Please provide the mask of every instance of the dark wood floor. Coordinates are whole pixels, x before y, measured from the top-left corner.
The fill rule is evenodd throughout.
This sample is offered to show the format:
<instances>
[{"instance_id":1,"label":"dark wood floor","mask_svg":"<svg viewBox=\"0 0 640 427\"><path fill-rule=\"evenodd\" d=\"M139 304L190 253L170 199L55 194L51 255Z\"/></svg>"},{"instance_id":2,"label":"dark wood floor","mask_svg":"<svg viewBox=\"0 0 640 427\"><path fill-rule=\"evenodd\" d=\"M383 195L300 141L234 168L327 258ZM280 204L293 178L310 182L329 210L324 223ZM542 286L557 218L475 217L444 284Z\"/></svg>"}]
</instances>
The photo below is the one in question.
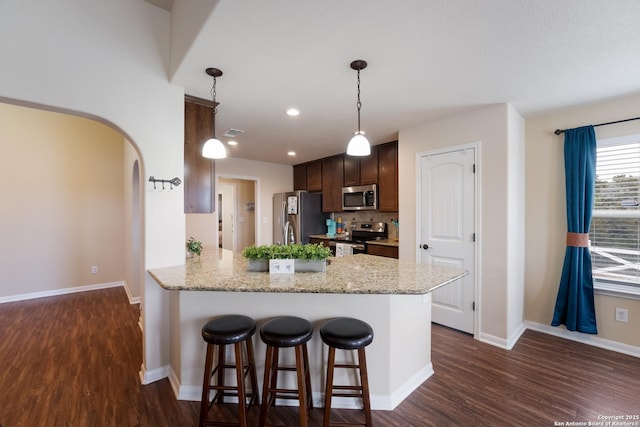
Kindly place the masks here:
<instances>
[{"instance_id":1,"label":"dark wood floor","mask_svg":"<svg viewBox=\"0 0 640 427\"><path fill-rule=\"evenodd\" d=\"M130 306L122 288L109 289L0 305L0 425L4 427L63 426L196 426L199 403L176 401L167 379L147 386L140 385L138 374L142 356L137 306ZM551 426L572 421L597 422L600 415L640 415L640 359L592 347L527 330L511 352L478 342L465 334L434 325L432 356L435 374L392 412L374 411L374 424L380 426ZM269 421L285 426L297 425L297 410L293 408L276 408ZM336 419L354 420L360 416L357 410L336 410ZM310 426L322 426L322 411L313 410ZM258 410L251 409L250 420L257 424ZM223 415L231 417L235 408L230 405Z\"/></svg>"}]
</instances>

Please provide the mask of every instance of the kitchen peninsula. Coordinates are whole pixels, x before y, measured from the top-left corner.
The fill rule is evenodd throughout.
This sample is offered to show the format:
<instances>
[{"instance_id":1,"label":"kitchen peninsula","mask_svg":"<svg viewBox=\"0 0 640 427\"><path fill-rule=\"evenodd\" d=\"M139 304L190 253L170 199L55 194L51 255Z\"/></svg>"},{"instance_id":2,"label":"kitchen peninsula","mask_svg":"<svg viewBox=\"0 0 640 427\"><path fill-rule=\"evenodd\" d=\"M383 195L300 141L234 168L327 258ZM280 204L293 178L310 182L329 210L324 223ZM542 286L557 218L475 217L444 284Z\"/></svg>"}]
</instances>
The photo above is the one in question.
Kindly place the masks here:
<instances>
[{"instance_id":1,"label":"kitchen peninsula","mask_svg":"<svg viewBox=\"0 0 640 427\"><path fill-rule=\"evenodd\" d=\"M223 250L186 260L186 265L154 269L149 272L162 288L170 291L171 341L171 381L178 398L184 400L200 400L205 347L199 331L209 318L219 315L237 313L253 317L260 326L270 318L282 315L300 316L312 322L316 331L324 321L337 316L351 316L368 322L374 328L374 341L367 349L372 409L392 410L433 373L431 362L431 292L466 275L466 270L429 265L362 254L331 259L325 273L270 274L263 272L248 272L246 260L239 254ZM327 351L316 332L309 345L314 406L321 406ZM265 347L257 333L254 338L259 380L262 379ZM338 399L335 406L354 407L353 398L342 402ZM346 372L344 377L336 377L336 381L352 382ZM283 351L284 360L291 361L293 355ZM296 385L291 377L287 386Z\"/></svg>"}]
</instances>

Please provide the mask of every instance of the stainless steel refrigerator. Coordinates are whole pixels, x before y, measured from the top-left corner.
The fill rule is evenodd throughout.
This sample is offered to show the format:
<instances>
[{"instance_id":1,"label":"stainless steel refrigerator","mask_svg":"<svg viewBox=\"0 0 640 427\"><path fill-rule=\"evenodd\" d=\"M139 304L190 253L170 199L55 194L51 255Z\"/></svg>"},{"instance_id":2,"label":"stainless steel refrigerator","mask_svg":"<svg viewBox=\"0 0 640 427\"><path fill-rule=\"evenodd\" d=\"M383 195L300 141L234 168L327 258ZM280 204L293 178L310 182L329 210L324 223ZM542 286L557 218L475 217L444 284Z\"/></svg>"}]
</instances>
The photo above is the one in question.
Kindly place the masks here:
<instances>
[{"instance_id":1,"label":"stainless steel refrigerator","mask_svg":"<svg viewBox=\"0 0 640 427\"><path fill-rule=\"evenodd\" d=\"M278 193L274 194L273 199L273 243L278 244L309 243L309 235L326 234L326 219L328 216L322 212L322 204L321 193L309 193L305 191L292 191L294 192Z\"/></svg>"}]
</instances>

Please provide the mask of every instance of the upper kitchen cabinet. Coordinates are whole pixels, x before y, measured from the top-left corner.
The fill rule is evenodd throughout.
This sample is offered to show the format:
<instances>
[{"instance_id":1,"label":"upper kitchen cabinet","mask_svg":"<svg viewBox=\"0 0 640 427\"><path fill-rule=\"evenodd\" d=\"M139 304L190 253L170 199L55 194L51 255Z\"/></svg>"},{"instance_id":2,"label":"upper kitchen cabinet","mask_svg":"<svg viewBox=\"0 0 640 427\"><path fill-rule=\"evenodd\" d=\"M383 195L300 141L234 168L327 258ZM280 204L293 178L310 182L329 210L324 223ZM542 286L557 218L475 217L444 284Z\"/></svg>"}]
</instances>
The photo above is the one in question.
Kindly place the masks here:
<instances>
[{"instance_id":1,"label":"upper kitchen cabinet","mask_svg":"<svg viewBox=\"0 0 640 427\"><path fill-rule=\"evenodd\" d=\"M306 163L306 176L307 186L306 190L310 192L317 191L323 191L323 178L322 161L319 160Z\"/></svg>"},{"instance_id":2,"label":"upper kitchen cabinet","mask_svg":"<svg viewBox=\"0 0 640 427\"><path fill-rule=\"evenodd\" d=\"M335 157L326 158L321 161L322 169L322 208L323 212L338 212L342 211L342 188L344 180L344 156L340 155Z\"/></svg>"},{"instance_id":3,"label":"upper kitchen cabinet","mask_svg":"<svg viewBox=\"0 0 640 427\"><path fill-rule=\"evenodd\" d=\"M293 176L294 190L307 190L308 186L307 185L307 165L305 164L293 165Z\"/></svg>"},{"instance_id":4,"label":"upper kitchen cabinet","mask_svg":"<svg viewBox=\"0 0 640 427\"><path fill-rule=\"evenodd\" d=\"M184 144L184 213L212 213L215 209L215 161L201 156L203 143L212 135L213 119L212 102L190 97L185 97Z\"/></svg>"},{"instance_id":5,"label":"upper kitchen cabinet","mask_svg":"<svg viewBox=\"0 0 640 427\"><path fill-rule=\"evenodd\" d=\"M397 141L388 143L377 146L378 158L378 183L379 211L398 212L398 148Z\"/></svg>"},{"instance_id":6,"label":"upper kitchen cabinet","mask_svg":"<svg viewBox=\"0 0 640 427\"><path fill-rule=\"evenodd\" d=\"M343 182L344 186L356 186L360 185L360 158L358 157L347 155L345 154L343 159L344 163L344 180Z\"/></svg>"},{"instance_id":7,"label":"upper kitchen cabinet","mask_svg":"<svg viewBox=\"0 0 640 427\"><path fill-rule=\"evenodd\" d=\"M372 146L370 155L361 157L356 156L344 155L344 186L354 186L370 184L377 184L378 180L378 155L376 147Z\"/></svg>"}]
</instances>

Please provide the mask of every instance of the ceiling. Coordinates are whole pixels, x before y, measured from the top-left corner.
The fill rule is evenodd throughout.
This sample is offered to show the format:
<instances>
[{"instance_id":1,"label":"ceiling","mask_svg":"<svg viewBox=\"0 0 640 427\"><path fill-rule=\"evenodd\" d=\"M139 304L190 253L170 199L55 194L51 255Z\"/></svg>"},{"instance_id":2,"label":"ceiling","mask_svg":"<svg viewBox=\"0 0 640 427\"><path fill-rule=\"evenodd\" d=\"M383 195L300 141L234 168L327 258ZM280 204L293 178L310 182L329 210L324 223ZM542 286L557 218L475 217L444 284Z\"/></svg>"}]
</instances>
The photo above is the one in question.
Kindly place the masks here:
<instances>
[{"instance_id":1,"label":"ceiling","mask_svg":"<svg viewBox=\"0 0 640 427\"><path fill-rule=\"evenodd\" d=\"M170 82L185 88L186 94L210 99L212 79L204 73L207 67L219 67L225 74L217 80L217 136L226 142L221 133L230 127L245 131L235 138L239 145L229 148L230 156L288 164L294 164L343 152L357 126L356 105L356 73L348 66L354 59L365 59L369 66L361 72L362 128L373 145L397 139L397 131L492 104L509 102L526 118L554 109L640 92L640 2L636 0L517 0L327 0L323 1L305 0L200 0L210 4L207 17L186 13L191 0L147 0L171 11L171 29L191 28L193 35L179 62L174 51ZM284 113L290 106L300 109L300 116L290 117ZM291 149L297 153L295 157L286 156Z\"/></svg>"}]
</instances>

